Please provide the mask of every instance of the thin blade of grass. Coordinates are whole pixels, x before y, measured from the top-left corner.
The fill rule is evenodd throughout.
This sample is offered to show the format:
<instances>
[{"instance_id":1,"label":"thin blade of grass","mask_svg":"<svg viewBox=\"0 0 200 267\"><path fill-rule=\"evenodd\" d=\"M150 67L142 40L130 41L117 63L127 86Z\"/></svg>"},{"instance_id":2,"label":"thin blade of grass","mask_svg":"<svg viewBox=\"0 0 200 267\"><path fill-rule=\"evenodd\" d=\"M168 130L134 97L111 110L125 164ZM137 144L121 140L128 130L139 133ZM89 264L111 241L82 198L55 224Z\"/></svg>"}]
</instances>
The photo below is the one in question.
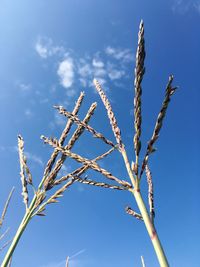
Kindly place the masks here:
<instances>
[{"instance_id":1,"label":"thin blade of grass","mask_svg":"<svg viewBox=\"0 0 200 267\"><path fill-rule=\"evenodd\" d=\"M14 187L13 187L10 192L7 199L3 209L2 214L0 218L0 229L2 227L5 217L5 216L7 212L8 207L12 196L15 189Z\"/></svg>"}]
</instances>

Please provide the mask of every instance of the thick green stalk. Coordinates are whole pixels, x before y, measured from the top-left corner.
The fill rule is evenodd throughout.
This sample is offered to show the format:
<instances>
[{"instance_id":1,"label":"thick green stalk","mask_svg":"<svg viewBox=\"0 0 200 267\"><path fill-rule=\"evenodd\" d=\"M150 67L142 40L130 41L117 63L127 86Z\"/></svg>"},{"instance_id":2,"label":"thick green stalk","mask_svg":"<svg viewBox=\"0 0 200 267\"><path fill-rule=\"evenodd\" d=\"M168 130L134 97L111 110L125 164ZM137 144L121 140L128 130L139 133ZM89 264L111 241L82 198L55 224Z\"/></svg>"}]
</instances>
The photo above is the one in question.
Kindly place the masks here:
<instances>
[{"instance_id":1,"label":"thick green stalk","mask_svg":"<svg viewBox=\"0 0 200 267\"><path fill-rule=\"evenodd\" d=\"M121 151L126 167L129 176L132 183L134 189L130 189L131 192L134 196L139 209L142 216L148 233L150 237L156 254L161 267L169 267L169 265L163 249L161 243L159 239L154 225L150 218L149 214L148 213L143 199L142 198L140 191L139 180L136 176L135 178L131 169L130 165L126 152L125 148L123 147Z\"/></svg>"},{"instance_id":2,"label":"thick green stalk","mask_svg":"<svg viewBox=\"0 0 200 267\"><path fill-rule=\"evenodd\" d=\"M160 241L156 231L155 227L150 218L143 200L141 195L140 191L133 190L132 192L134 196L139 209L143 218L144 222L145 225L151 240L156 254L160 265L162 267L169 267L169 266L165 253L163 249Z\"/></svg>"}]
</instances>

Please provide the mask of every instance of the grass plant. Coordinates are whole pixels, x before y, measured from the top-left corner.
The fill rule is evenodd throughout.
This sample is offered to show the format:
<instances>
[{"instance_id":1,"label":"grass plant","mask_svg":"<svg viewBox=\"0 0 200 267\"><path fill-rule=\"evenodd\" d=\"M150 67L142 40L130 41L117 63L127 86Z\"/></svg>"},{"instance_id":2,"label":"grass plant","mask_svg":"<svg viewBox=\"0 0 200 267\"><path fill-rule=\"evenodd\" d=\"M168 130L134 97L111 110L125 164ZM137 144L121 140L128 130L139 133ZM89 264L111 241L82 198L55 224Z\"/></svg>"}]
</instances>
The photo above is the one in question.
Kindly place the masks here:
<instances>
[{"instance_id":1,"label":"grass plant","mask_svg":"<svg viewBox=\"0 0 200 267\"><path fill-rule=\"evenodd\" d=\"M149 159L151 155L155 150L154 146L159 136L169 103L176 88L172 86L173 76L170 76L165 90L165 96L153 130L152 136L149 140L144 157L141 156L142 111L142 82L145 71L144 61L145 56L144 24L141 20L138 36L138 43L136 59L134 89L135 93L134 102L134 123L135 132L133 135L133 143L134 155L131 160L128 158L127 153L116 118L110 103L103 89L98 81L94 78L94 85L107 111L107 115L115 138L115 142L108 139L101 133L88 124L95 111L98 103L93 103L82 121L78 116L78 113L84 97L84 93L82 91L79 97L72 112L67 111L63 106L54 106L60 114L68 118L66 125L59 139L45 137L41 136L42 140L54 149L46 165L43 176L39 185L35 187L33 179L24 154L24 142L21 135L18 136L18 144L20 167L20 173L22 188L22 195L25 206L25 214L1 265L3 267L7 266L20 239L29 222L36 216L44 216L46 207L50 204L58 202L58 200L69 187L75 182L112 189L126 191L132 195L138 207L138 211L134 211L131 207L126 207L126 212L130 215L144 223L161 267L168 267L169 265L163 248L160 241L155 227L154 220L155 215L153 181L149 165ZM108 146L108 150L102 154L92 159L86 158L76 153L72 152L72 148L77 140L81 137L85 130L91 133L94 138L98 138ZM126 181L115 176L108 170L101 167L99 163L115 150L121 154L130 180ZM58 179L57 176L67 158L71 158L83 165ZM146 175L148 187L148 199L149 207L146 206L143 195L141 191L141 179L144 174ZM105 177L105 182L100 182L93 179L89 179L84 175L89 168ZM77 126L66 145L64 144L73 123ZM34 193L32 199L30 199L30 188ZM145 266L143 257L141 257L142 265ZM53 193L50 192L57 187L59 188ZM69 258L65 264L69 266ZM138 162L142 162L141 167Z\"/></svg>"}]
</instances>

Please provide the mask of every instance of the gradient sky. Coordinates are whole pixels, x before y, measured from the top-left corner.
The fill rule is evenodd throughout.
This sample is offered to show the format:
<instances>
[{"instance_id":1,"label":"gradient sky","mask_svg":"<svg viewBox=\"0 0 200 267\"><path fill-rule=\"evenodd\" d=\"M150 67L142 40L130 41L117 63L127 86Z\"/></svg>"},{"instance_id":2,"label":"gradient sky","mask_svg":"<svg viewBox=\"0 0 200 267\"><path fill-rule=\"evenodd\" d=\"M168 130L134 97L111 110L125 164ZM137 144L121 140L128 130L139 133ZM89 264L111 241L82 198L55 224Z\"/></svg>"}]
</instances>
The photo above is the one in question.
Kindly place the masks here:
<instances>
[{"instance_id":1,"label":"gradient sky","mask_svg":"<svg viewBox=\"0 0 200 267\"><path fill-rule=\"evenodd\" d=\"M150 158L150 165L154 179L155 195L156 226L171 266L182 267L199 267L200 232L199 228L200 216L200 184L197 172L199 161L199 113L200 27L200 1L172 0L168 1L120 0L56 0L47 1L41 0L30 1L20 0L16 1L2 0L0 7L0 119L1 123L0 140L1 181L0 198L1 209L12 186L16 187L3 229L10 227L10 232L4 240L9 240L14 234L24 213L24 206L22 202L17 149L17 136L19 132L24 138L28 161L33 177L35 186L39 183L46 162L52 150L39 139L41 134L58 137L67 121L52 108L53 104L61 104L71 111L81 91L85 91L85 98L79 114L82 119L91 103L97 101L98 105L95 115L90 123L96 129L114 141L105 110L92 84L93 77L99 79L105 89L114 109L130 159L134 159L133 143L133 86L138 27L142 18L145 24L146 56L146 72L143 83L142 108L143 121L142 140L144 154L147 141L150 137L164 96L164 90L170 74L174 74L174 84L179 87L172 99L157 146L158 151ZM141 267L140 255L144 256L147 267L159 266L143 224L125 213L124 208L129 205L137 210L134 200L128 193L76 184L66 191L59 204L51 205L46 209L46 217L37 217L33 219L23 236L14 254L12 267L65 267L65 257L70 256L70 267ZM91 159L106 150L107 146L98 140L94 140L89 133L85 133L74 147L73 151ZM127 176L120 155L115 153L100 164L124 180ZM68 160L60 175L72 170L76 166L73 160ZM93 172L88 172L89 178L103 179ZM146 195L146 182L143 176L142 189ZM5 249L0 257L2 259Z\"/></svg>"}]
</instances>

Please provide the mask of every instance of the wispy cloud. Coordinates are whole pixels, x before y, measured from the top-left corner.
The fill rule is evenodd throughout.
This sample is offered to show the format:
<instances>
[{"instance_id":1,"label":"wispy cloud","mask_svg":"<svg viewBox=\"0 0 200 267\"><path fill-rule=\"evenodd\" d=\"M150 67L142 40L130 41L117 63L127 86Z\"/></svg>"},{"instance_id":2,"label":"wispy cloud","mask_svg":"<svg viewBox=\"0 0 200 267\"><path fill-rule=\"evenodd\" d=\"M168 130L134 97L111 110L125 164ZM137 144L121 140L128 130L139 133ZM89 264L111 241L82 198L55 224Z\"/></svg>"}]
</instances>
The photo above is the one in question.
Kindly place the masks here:
<instances>
[{"instance_id":1,"label":"wispy cloud","mask_svg":"<svg viewBox=\"0 0 200 267\"><path fill-rule=\"evenodd\" d=\"M130 49L125 49L115 48L108 46L104 51L100 52L100 51L93 56L88 56L80 59L77 65L78 72L79 76L79 80L83 87L89 87L93 86L92 81L95 77L103 86L108 81L112 81L117 87L119 84L114 82L117 80L123 78L127 78L125 74L129 63L134 60L133 54Z\"/></svg>"},{"instance_id":2,"label":"wispy cloud","mask_svg":"<svg viewBox=\"0 0 200 267\"><path fill-rule=\"evenodd\" d=\"M39 37L35 44L35 49L38 54L41 58L45 59L56 54L63 54L64 52L64 48L61 46L54 45L52 40L49 38L43 37Z\"/></svg>"},{"instance_id":3,"label":"wispy cloud","mask_svg":"<svg viewBox=\"0 0 200 267\"><path fill-rule=\"evenodd\" d=\"M130 49L118 48L113 47L109 46L107 46L105 50L105 53L110 56L117 60L120 60L124 62L128 62L133 61L134 57L133 58L133 54Z\"/></svg>"},{"instance_id":4,"label":"wispy cloud","mask_svg":"<svg viewBox=\"0 0 200 267\"><path fill-rule=\"evenodd\" d=\"M125 75L125 71L122 67L121 69L117 68L117 66L116 65L109 62L108 65L108 75L111 80L116 80L121 78Z\"/></svg>"},{"instance_id":5,"label":"wispy cloud","mask_svg":"<svg viewBox=\"0 0 200 267\"><path fill-rule=\"evenodd\" d=\"M31 119L34 115L34 113L28 108L27 108L24 113L26 117L26 118Z\"/></svg>"},{"instance_id":6,"label":"wispy cloud","mask_svg":"<svg viewBox=\"0 0 200 267\"><path fill-rule=\"evenodd\" d=\"M70 267L82 267L86 266L85 261L83 261L76 259L75 258L86 251L87 250L83 249L75 253L71 256L69 256L69 261ZM52 262L45 265L40 266L43 267L64 267L66 263L66 259L64 260L62 260L58 262Z\"/></svg>"},{"instance_id":7,"label":"wispy cloud","mask_svg":"<svg viewBox=\"0 0 200 267\"><path fill-rule=\"evenodd\" d=\"M24 152L28 160L37 163L35 164L39 164L41 166L45 165L44 164L44 163L40 157L36 155L26 151ZM0 151L7 153L18 153L18 147L16 146L8 146L0 145Z\"/></svg>"},{"instance_id":8,"label":"wispy cloud","mask_svg":"<svg viewBox=\"0 0 200 267\"><path fill-rule=\"evenodd\" d=\"M21 92L30 92L31 90L31 85L30 84L20 83L19 84L19 88Z\"/></svg>"},{"instance_id":9,"label":"wispy cloud","mask_svg":"<svg viewBox=\"0 0 200 267\"><path fill-rule=\"evenodd\" d=\"M25 152L25 154L28 160L29 160L36 163L36 164L40 164L38 165L42 166L44 165L44 163L40 157L36 155L29 152Z\"/></svg>"},{"instance_id":10,"label":"wispy cloud","mask_svg":"<svg viewBox=\"0 0 200 267\"><path fill-rule=\"evenodd\" d=\"M200 15L200 0L186 0L188 1L182 0L174 0L172 7L172 11L175 13L177 13L181 15L183 15L192 10L193 11L195 11L199 13Z\"/></svg>"},{"instance_id":11,"label":"wispy cloud","mask_svg":"<svg viewBox=\"0 0 200 267\"><path fill-rule=\"evenodd\" d=\"M76 53L72 50L57 46L53 45L52 40L47 38L40 38L36 44L35 48L38 53L41 57L45 59L59 52L63 60L56 59L60 61L58 63L57 74L59 79L60 85L66 89L66 94L69 100L76 95L77 91L76 88L80 88L80 84L83 88L93 87L93 79L96 78L102 85L106 85L108 81L112 81L115 86L121 86L123 83L119 83L119 79L126 79L128 75L125 75L126 71L129 66L130 62L134 61L134 56L131 50L127 48L115 47L109 45L104 50L95 52L94 54L87 54L82 57ZM58 119L57 123L60 124L63 123Z\"/></svg>"}]
</instances>

